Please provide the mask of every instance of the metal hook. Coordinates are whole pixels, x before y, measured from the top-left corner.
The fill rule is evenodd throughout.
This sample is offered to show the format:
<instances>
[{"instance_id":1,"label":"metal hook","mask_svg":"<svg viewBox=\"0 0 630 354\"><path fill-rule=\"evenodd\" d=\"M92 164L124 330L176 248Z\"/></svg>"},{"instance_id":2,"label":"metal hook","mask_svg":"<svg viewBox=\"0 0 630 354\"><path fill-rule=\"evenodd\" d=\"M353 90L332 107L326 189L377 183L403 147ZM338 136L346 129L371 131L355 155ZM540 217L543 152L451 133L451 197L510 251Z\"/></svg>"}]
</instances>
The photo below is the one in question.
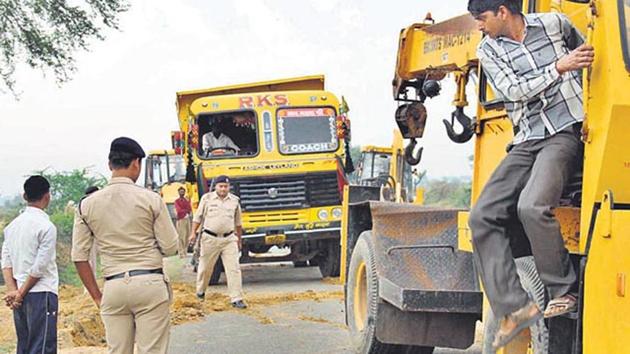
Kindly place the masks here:
<instances>
[{"instance_id":1,"label":"metal hook","mask_svg":"<svg viewBox=\"0 0 630 354\"><path fill-rule=\"evenodd\" d=\"M416 140L415 138L411 138L409 143L405 149L404 154L405 161L410 165L413 166L417 165L420 161L422 156L423 148L422 146L417 152L416 152L414 157L414 150L417 144Z\"/></svg>"},{"instance_id":2,"label":"metal hook","mask_svg":"<svg viewBox=\"0 0 630 354\"><path fill-rule=\"evenodd\" d=\"M456 143L464 143L470 140L474 134L474 124L473 120L466 115L463 110L463 107L457 107L455 111L452 112L451 117L451 121L444 119L443 122L446 128L447 134L452 141ZM462 133L456 133L454 129L454 125L455 119L462 125Z\"/></svg>"}]
</instances>

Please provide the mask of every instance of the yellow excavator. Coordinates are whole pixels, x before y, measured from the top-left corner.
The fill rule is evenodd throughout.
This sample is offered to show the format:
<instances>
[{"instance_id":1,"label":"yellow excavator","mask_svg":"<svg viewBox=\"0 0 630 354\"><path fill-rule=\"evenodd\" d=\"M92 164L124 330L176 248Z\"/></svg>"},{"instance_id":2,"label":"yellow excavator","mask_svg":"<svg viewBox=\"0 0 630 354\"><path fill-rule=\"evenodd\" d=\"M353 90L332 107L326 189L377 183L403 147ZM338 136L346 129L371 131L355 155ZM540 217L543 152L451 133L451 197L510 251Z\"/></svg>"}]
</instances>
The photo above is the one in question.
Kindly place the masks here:
<instances>
[{"instance_id":1,"label":"yellow excavator","mask_svg":"<svg viewBox=\"0 0 630 354\"><path fill-rule=\"evenodd\" d=\"M172 149L166 150L150 150L145 162L145 187L159 193L163 200L166 204L172 219L176 220L176 213L174 207L175 200L179 197L178 193L178 189L182 187L186 188L185 181L186 171L183 156L177 153Z\"/></svg>"},{"instance_id":2,"label":"yellow excavator","mask_svg":"<svg viewBox=\"0 0 630 354\"><path fill-rule=\"evenodd\" d=\"M595 48L595 61L590 69L583 71L585 121L583 125L584 152L579 171L572 178L555 213L579 280L579 304L577 313L537 322L499 353L630 353L630 296L627 279L630 267L630 131L630 0L523 0L523 12L562 12L569 18ZM485 300L472 259L472 249L467 210L425 207L412 204L379 201L379 196L367 187L351 186L344 197L342 228L342 280L345 292L346 319L358 353L432 353L435 347L466 348L474 344L476 322L483 320L482 353L493 353L490 344L498 325ZM430 18L401 30L393 89L394 99L400 103L394 118L404 138L410 140L405 157L411 159L420 158L412 152L423 133L424 125L431 109L430 99L438 95L445 80L453 80L457 87L452 115L444 120L446 136L456 144L474 139L474 163L472 181L472 200L474 204L489 176L505 155L505 148L513 136L512 126L500 101L495 99L476 57L476 46L482 38L471 16L466 14L436 23ZM532 260L529 244L521 228L516 225L509 233L521 283L533 300L543 307L548 299ZM473 81L477 89L477 106L467 109L466 85ZM425 146L425 153L438 153Z\"/></svg>"},{"instance_id":3,"label":"yellow excavator","mask_svg":"<svg viewBox=\"0 0 630 354\"><path fill-rule=\"evenodd\" d=\"M370 186L380 188L380 200L385 200L399 202L409 202L422 203L423 199L423 190L417 187L423 175L413 168L414 161L408 161L405 157L402 134L396 129L393 133L393 141L391 146L381 146L367 145L361 146L361 154L356 164L356 169L350 177L350 183L366 187Z\"/></svg>"}]
</instances>

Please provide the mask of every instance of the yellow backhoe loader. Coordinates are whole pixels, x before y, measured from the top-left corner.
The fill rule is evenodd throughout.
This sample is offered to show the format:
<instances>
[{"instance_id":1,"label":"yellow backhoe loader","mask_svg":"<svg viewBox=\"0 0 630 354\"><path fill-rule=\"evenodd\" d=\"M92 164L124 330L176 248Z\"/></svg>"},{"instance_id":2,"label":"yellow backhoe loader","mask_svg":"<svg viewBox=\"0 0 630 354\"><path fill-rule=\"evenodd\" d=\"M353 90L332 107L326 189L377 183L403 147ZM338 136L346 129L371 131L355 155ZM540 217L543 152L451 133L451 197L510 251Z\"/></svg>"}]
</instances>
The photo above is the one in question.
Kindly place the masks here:
<instances>
[{"instance_id":1,"label":"yellow backhoe loader","mask_svg":"<svg viewBox=\"0 0 630 354\"><path fill-rule=\"evenodd\" d=\"M583 75L585 119L584 126L584 153L579 162L581 167L564 191L561 206L555 210L565 242L579 278L579 308L577 313L536 323L500 352L505 353L630 353L630 296L627 277L630 272L630 60L630 0L524 0L523 12L563 12L595 48L595 62ZM344 199L342 226L342 280L345 285L346 320L359 353L431 353L435 347L467 348L474 343L476 321L484 319L483 353L492 353L490 345L498 323L485 303L473 261L467 210L434 208L401 203L377 201L379 196L360 186L352 186ZM442 84L452 78L457 86L452 116L444 120L446 134L455 144L474 139L474 165L472 183L472 204L476 200L493 170L505 155L505 147L514 134L502 102L495 99L476 57L476 46L482 38L471 16L465 14L436 24L429 16L423 23L413 24L401 31L393 90L394 97L400 104L395 115L395 120L404 138L411 140L405 157L413 159L413 149L422 136L424 124L431 111L430 98L438 95ZM547 300L522 229L516 225L509 232L521 282L532 298L543 307ZM477 106L467 109L466 85L473 81L477 88ZM425 145L425 154L440 153Z\"/></svg>"}]
</instances>

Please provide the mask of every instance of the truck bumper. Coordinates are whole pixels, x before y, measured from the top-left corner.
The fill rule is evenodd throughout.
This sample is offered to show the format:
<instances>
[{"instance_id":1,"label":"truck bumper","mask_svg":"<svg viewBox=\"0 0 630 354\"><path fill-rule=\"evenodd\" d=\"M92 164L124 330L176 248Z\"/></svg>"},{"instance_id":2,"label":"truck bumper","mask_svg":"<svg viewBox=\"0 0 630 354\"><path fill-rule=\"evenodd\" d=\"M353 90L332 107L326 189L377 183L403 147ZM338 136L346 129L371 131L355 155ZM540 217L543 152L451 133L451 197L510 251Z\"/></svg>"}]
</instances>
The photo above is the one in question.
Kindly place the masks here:
<instances>
[{"instance_id":1,"label":"truck bumper","mask_svg":"<svg viewBox=\"0 0 630 354\"><path fill-rule=\"evenodd\" d=\"M321 245L317 242L330 240L333 242L340 239L340 221L328 223L325 227L308 229L295 229L283 230L277 227L264 229L259 227L256 233L244 234L242 238L243 247L255 248L275 246L283 247L287 246L291 247L298 244L307 242L312 243L310 247L304 247L310 252L299 254L291 253L287 255L277 256L267 254L263 256L251 256L248 254L243 254L241 258L242 263L282 262L287 261L304 261L311 258L320 252Z\"/></svg>"},{"instance_id":2,"label":"truck bumper","mask_svg":"<svg viewBox=\"0 0 630 354\"><path fill-rule=\"evenodd\" d=\"M340 232L340 221L333 222L330 222L326 227L307 229L297 229L293 228L289 229L285 229L280 227L262 228L257 229L255 233L245 234L242 237L244 244L256 244L279 245L288 245L303 241L339 238ZM277 237L274 242L273 236L281 236L284 235L284 237Z\"/></svg>"}]
</instances>

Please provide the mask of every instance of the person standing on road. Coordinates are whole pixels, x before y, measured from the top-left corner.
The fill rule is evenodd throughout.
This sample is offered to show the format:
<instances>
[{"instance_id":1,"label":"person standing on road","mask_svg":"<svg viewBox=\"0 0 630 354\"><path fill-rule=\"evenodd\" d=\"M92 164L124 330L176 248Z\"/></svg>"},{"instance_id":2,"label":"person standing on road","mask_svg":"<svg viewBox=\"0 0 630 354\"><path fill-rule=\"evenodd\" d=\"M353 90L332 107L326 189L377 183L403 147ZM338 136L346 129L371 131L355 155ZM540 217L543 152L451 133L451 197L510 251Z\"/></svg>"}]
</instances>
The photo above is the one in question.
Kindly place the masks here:
<instances>
[{"instance_id":1,"label":"person standing on road","mask_svg":"<svg viewBox=\"0 0 630 354\"><path fill-rule=\"evenodd\" d=\"M172 297L169 281L163 269L163 257L177 254L177 234L166 206L159 195L136 185L141 169L141 159L146 156L140 145L130 138L121 137L112 141L109 156L109 167L113 175L106 187L87 196L79 203L75 215L72 244L72 257L82 282L100 310L105 329L109 353L134 353L134 342L139 353L166 353L168 348L170 323L169 307ZM97 243L105 282L101 293L88 262L92 243Z\"/></svg>"},{"instance_id":2,"label":"person standing on road","mask_svg":"<svg viewBox=\"0 0 630 354\"><path fill-rule=\"evenodd\" d=\"M203 218L203 225L201 238L199 266L197 275L196 296L203 301L206 288L219 256L222 260L226 275L230 300L233 307L242 309L247 307L243 300L242 281L239 259L239 252L241 248L242 223L241 218L241 210L238 197L230 193L229 177L222 175L214 179L215 191L209 192L203 195L200 201L199 206L193 217L192 231L189 240L190 244L196 241L196 235Z\"/></svg>"},{"instance_id":3,"label":"person standing on road","mask_svg":"<svg viewBox=\"0 0 630 354\"><path fill-rule=\"evenodd\" d=\"M576 310L576 296L574 292L576 276L563 241L553 209L558 206L565 184L574 171L581 146L579 134L584 116L580 70L590 66L594 57L593 46L583 44L581 35L564 15L552 13L522 15L519 0L469 0L468 9L485 35L478 47L477 54L485 74L497 97L502 100L514 127L515 136L508 148L508 153L489 179L470 214L470 223L475 258L487 297L494 313L502 322L492 345L496 348L505 346L522 330L539 320L543 314L520 284L505 227L517 216L530 242L537 270L551 297L543 316L552 317Z\"/></svg>"},{"instance_id":4,"label":"person standing on road","mask_svg":"<svg viewBox=\"0 0 630 354\"><path fill-rule=\"evenodd\" d=\"M30 176L24 184L24 198L27 202L26 209L4 229L4 241L2 247L2 272L7 288L7 293L4 298L6 305L12 309L17 337L17 353L57 353L58 282L58 271L56 263L56 244L57 230L44 210L48 207L51 199L49 182L42 176Z\"/></svg>"},{"instance_id":5,"label":"person standing on road","mask_svg":"<svg viewBox=\"0 0 630 354\"><path fill-rule=\"evenodd\" d=\"M179 237L179 254L180 258L186 258L187 252L188 238L191 232L191 221L190 221L192 210L191 203L186 197L186 189L183 187L178 188L179 198L175 200L174 204L176 212L176 227Z\"/></svg>"}]
</instances>

